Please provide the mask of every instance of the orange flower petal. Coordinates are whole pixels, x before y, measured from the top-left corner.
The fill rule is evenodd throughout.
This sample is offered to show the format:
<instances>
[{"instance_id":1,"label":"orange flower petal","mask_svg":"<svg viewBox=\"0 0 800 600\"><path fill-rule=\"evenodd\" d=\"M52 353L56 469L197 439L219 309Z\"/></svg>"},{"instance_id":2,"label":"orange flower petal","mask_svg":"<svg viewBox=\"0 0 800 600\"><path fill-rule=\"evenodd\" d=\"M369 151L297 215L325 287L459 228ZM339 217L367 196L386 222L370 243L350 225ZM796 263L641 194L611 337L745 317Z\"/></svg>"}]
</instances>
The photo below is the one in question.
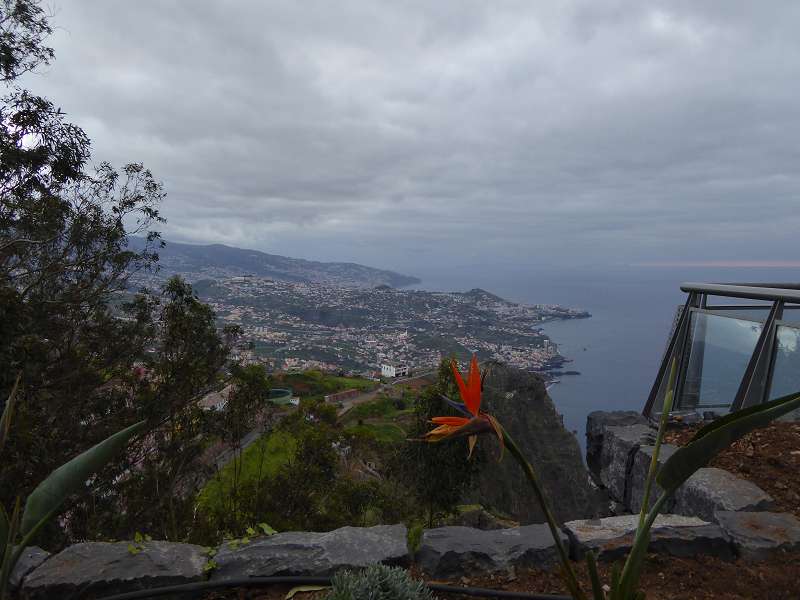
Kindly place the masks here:
<instances>
[{"instance_id":1,"label":"orange flower petal","mask_svg":"<svg viewBox=\"0 0 800 600\"><path fill-rule=\"evenodd\" d=\"M478 416L481 400L481 386L480 375L477 356L473 354L468 375L467 390L466 397L463 398L466 407L473 416Z\"/></svg>"},{"instance_id":2,"label":"orange flower petal","mask_svg":"<svg viewBox=\"0 0 800 600\"><path fill-rule=\"evenodd\" d=\"M471 420L465 417L451 416L441 416L439 417L433 417L430 421L436 424L441 424L455 426L462 426L468 423Z\"/></svg>"},{"instance_id":3,"label":"orange flower petal","mask_svg":"<svg viewBox=\"0 0 800 600\"><path fill-rule=\"evenodd\" d=\"M451 360L451 366L456 382L458 386L460 395L462 400L466 407L467 403L467 399L469 395L467 387L458 368L458 366L455 360Z\"/></svg>"}]
</instances>

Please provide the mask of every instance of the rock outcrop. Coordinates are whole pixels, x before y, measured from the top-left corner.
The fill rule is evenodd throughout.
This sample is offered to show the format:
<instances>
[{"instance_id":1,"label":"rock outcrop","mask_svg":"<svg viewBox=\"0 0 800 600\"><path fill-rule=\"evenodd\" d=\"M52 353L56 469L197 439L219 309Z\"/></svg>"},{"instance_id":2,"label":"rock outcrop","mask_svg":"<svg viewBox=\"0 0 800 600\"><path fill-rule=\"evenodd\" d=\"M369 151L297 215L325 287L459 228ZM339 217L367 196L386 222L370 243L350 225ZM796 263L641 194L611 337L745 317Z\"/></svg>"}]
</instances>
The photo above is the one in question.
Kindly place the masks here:
<instances>
[{"instance_id":1,"label":"rock outcrop","mask_svg":"<svg viewBox=\"0 0 800 600\"><path fill-rule=\"evenodd\" d=\"M400 565L408 562L407 531L404 525L385 525L366 528L346 527L323 533L301 532L290 532L254 539L250 543L238 545L233 549L230 544L223 544L215 557L216 567L212 574L212 579L228 579L240 577L294 575L325 576L344 568L357 568L378 563L393 565Z\"/></svg>"},{"instance_id":2,"label":"rock outcrop","mask_svg":"<svg viewBox=\"0 0 800 600\"><path fill-rule=\"evenodd\" d=\"M539 376L506 366L492 366L485 379L484 398L484 409L494 415L505 427L535 468L549 498L558 499L553 508L561 521L608 514L607 496L593 485L581 456L581 451L576 437L564 428L562 421ZM464 500L468 503L479 503L495 509L524 524L544 522L544 517L537 503L532 497L529 485L516 462L508 456L498 463L496 443L479 444L478 451L484 453L483 466L472 491Z\"/></svg>"}]
</instances>

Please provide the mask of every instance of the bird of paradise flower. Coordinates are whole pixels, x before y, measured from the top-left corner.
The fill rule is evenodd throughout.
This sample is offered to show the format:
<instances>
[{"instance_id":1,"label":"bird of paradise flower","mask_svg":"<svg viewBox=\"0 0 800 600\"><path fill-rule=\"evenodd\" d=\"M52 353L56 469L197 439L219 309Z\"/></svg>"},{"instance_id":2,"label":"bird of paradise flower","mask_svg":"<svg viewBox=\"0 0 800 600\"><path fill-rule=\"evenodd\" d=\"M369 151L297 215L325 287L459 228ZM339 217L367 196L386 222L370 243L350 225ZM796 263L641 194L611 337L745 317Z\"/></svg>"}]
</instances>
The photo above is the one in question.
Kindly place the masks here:
<instances>
[{"instance_id":1,"label":"bird of paradise flower","mask_svg":"<svg viewBox=\"0 0 800 600\"><path fill-rule=\"evenodd\" d=\"M574 598L579 599L585 598L578 581L561 538L561 529L548 503L533 466L524 456L519 447L495 417L481 409L483 387L486 370L481 376L477 356L473 354L465 383L455 359L451 361L451 366L462 402L456 402L444 396L445 401L465 416L436 416L430 420L436 427L423 436L422 441L433 443L467 437L469 450L468 460L472 454L479 434L495 433L501 445L501 460L503 455L502 449L507 448L521 466L534 491L535 496L543 511L558 552L561 563L563 579Z\"/></svg>"}]
</instances>

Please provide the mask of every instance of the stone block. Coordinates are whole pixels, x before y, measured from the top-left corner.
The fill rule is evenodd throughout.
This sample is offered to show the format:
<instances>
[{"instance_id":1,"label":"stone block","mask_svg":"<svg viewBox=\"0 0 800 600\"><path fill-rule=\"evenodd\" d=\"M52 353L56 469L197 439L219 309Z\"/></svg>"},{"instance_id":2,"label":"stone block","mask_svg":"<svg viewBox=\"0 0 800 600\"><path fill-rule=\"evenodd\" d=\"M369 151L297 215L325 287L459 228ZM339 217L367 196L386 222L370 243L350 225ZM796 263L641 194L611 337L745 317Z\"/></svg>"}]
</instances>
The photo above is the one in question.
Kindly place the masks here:
<instances>
[{"instance_id":1,"label":"stone block","mask_svg":"<svg viewBox=\"0 0 800 600\"><path fill-rule=\"evenodd\" d=\"M744 512L718 511L717 517L720 527L730 539L738 555L746 560L764 560L769 558L770 554L777 551L795 551L800 550L800 521L793 515L786 513L762 512Z\"/></svg>"},{"instance_id":2,"label":"stone block","mask_svg":"<svg viewBox=\"0 0 800 600\"><path fill-rule=\"evenodd\" d=\"M673 513L698 517L708 521L716 522L715 513L719 511L768 511L774 504L773 498L753 483L737 477L725 470L708 466L699 470L682 485L675 493L675 501L671 509Z\"/></svg>"},{"instance_id":3,"label":"stone block","mask_svg":"<svg viewBox=\"0 0 800 600\"><path fill-rule=\"evenodd\" d=\"M645 486L655 448L653 445L642 445L635 454L629 474L626 504L629 510L634 513L638 513L641 509L644 499ZM662 444L659 455L658 468L660 469L678 448L670 444ZM649 509L653 506L663 490L654 481L650 496ZM674 512L671 507L675 500L670 500L663 509L664 513Z\"/></svg>"},{"instance_id":4,"label":"stone block","mask_svg":"<svg viewBox=\"0 0 800 600\"><path fill-rule=\"evenodd\" d=\"M150 541L137 546L142 550L134 554L129 551L129 542L108 543L104 542L80 543L69 547L45 561L24 579L22 587L23 597L30 600L61 598L89 594L97 597L164 586L184 584L203 580L207 557L204 547L194 545L161 541Z\"/></svg>"},{"instance_id":5,"label":"stone block","mask_svg":"<svg viewBox=\"0 0 800 600\"><path fill-rule=\"evenodd\" d=\"M703 554L729 559L733 558L733 550L720 527L697 518L668 514L662 514L657 517L651 530L650 552L682 557L688 557ZM564 528L570 539L572 559L583 560L587 551L594 551L601 560L613 561L624 558L631 550L638 521L638 515L624 515L593 520L579 520L565 523Z\"/></svg>"},{"instance_id":6,"label":"stone block","mask_svg":"<svg viewBox=\"0 0 800 600\"><path fill-rule=\"evenodd\" d=\"M606 427L613 426L646 425L648 420L640 413L633 411L593 411L587 416L586 435L586 451L587 463L591 472L599 479L601 466L601 453L603 445Z\"/></svg>"},{"instance_id":7,"label":"stone block","mask_svg":"<svg viewBox=\"0 0 800 600\"><path fill-rule=\"evenodd\" d=\"M29 546L23 551L10 576L9 581L12 590L19 587L24 577L36 568L40 566L50 555L50 553L36 546Z\"/></svg>"},{"instance_id":8,"label":"stone block","mask_svg":"<svg viewBox=\"0 0 800 600\"><path fill-rule=\"evenodd\" d=\"M612 498L628 506L629 502L628 493L628 482L633 463L634 456L642 444L652 444L654 432L648 425L637 424L628 426L610 426L605 429L604 440L600 455L599 481L608 491Z\"/></svg>"},{"instance_id":9,"label":"stone block","mask_svg":"<svg viewBox=\"0 0 800 600\"><path fill-rule=\"evenodd\" d=\"M292 532L280 533L267 537L253 539L250 543L231 548L229 543L221 545L214 559L218 566L211 574L211 580L256 576L328 576L340 569L353 569L379 563L393 565L400 565L408 563L407 532L405 525L384 525L367 528L355 527L345 527L329 532Z\"/></svg>"},{"instance_id":10,"label":"stone block","mask_svg":"<svg viewBox=\"0 0 800 600\"><path fill-rule=\"evenodd\" d=\"M515 528L487 531L455 526L426 530L423 535L420 547L416 555L416 561L428 576L454 578L481 573L504 571L520 567L550 567L557 563L557 552L554 540L546 523ZM568 542L566 535L559 533L564 544Z\"/></svg>"}]
</instances>

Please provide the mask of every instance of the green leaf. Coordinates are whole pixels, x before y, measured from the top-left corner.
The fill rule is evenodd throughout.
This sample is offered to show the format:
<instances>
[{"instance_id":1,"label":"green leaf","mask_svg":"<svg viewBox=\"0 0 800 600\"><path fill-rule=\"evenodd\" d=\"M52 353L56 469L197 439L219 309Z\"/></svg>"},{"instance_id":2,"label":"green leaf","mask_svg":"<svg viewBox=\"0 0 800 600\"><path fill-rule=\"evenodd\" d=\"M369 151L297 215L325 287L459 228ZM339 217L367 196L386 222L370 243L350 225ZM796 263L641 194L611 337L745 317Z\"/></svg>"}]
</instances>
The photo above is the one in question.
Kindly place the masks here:
<instances>
[{"instance_id":1,"label":"green leaf","mask_svg":"<svg viewBox=\"0 0 800 600\"><path fill-rule=\"evenodd\" d=\"M209 572L217 568L218 564L213 560L209 560L204 564L203 569L204 572Z\"/></svg>"},{"instance_id":2,"label":"green leaf","mask_svg":"<svg viewBox=\"0 0 800 600\"><path fill-rule=\"evenodd\" d=\"M734 442L753 430L768 425L771 421L800 407L800 396L796 393L778 399L729 414L700 429L688 444L677 451L669 458L658 473L657 481L664 490L674 491L699 469L707 465L711 459Z\"/></svg>"},{"instance_id":3,"label":"green leaf","mask_svg":"<svg viewBox=\"0 0 800 600\"><path fill-rule=\"evenodd\" d=\"M330 586L318 585L303 585L301 586L297 586L293 588L289 591L285 597L285 600L291 600L296 594L301 593L307 593L316 591L320 591L330 589Z\"/></svg>"},{"instance_id":4,"label":"green leaf","mask_svg":"<svg viewBox=\"0 0 800 600\"><path fill-rule=\"evenodd\" d=\"M597 569L595 554L590 550L586 556L586 560L590 578L594 600L605 600L605 595L601 585Z\"/></svg>"},{"instance_id":5,"label":"green leaf","mask_svg":"<svg viewBox=\"0 0 800 600\"><path fill-rule=\"evenodd\" d=\"M17 377L10 393L6 401L2 415L0 415L0 450L3 447L8 436L17 392L22 373L20 372Z\"/></svg>"},{"instance_id":6,"label":"green leaf","mask_svg":"<svg viewBox=\"0 0 800 600\"><path fill-rule=\"evenodd\" d=\"M620 598L620 563L616 563L612 566L611 575L611 585L610 600L624 600Z\"/></svg>"},{"instance_id":7,"label":"green leaf","mask_svg":"<svg viewBox=\"0 0 800 600\"><path fill-rule=\"evenodd\" d=\"M141 533L137 531L135 534L134 539L134 541L138 544L142 543L143 542L143 538Z\"/></svg>"},{"instance_id":8,"label":"green leaf","mask_svg":"<svg viewBox=\"0 0 800 600\"><path fill-rule=\"evenodd\" d=\"M0 504L0 564L2 564L3 559L7 544L9 544L10 522L7 514L3 506Z\"/></svg>"},{"instance_id":9,"label":"green leaf","mask_svg":"<svg viewBox=\"0 0 800 600\"><path fill-rule=\"evenodd\" d=\"M273 535L277 533L278 532L266 523L259 523L257 527L261 528L265 535Z\"/></svg>"},{"instance_id":10,"label":"green leaf","mask_svg":"<svg viewBox=\"0 0 800 600\"><path fill-rule=\"evenodd\" d=\"M45 519L49 518L70 495L81 489L89 477L105 465L111 458L125 447L132 436L144 429L146 423L142 421L115 434L79 455L55 470L41 483L37 486L27 499L22 519L21 532L25 536Z\"/></svg>"},{"instance_id":11,"label":"green leaf","mask_svg":"<svg viewBox=\"0 0 800 600\"><path fill-rule=\"evenodd\" d=\"M251 527L247 527L246 532L248 536L252 536L256 535L256 530Z\"/></svg>"}]
</instances>

